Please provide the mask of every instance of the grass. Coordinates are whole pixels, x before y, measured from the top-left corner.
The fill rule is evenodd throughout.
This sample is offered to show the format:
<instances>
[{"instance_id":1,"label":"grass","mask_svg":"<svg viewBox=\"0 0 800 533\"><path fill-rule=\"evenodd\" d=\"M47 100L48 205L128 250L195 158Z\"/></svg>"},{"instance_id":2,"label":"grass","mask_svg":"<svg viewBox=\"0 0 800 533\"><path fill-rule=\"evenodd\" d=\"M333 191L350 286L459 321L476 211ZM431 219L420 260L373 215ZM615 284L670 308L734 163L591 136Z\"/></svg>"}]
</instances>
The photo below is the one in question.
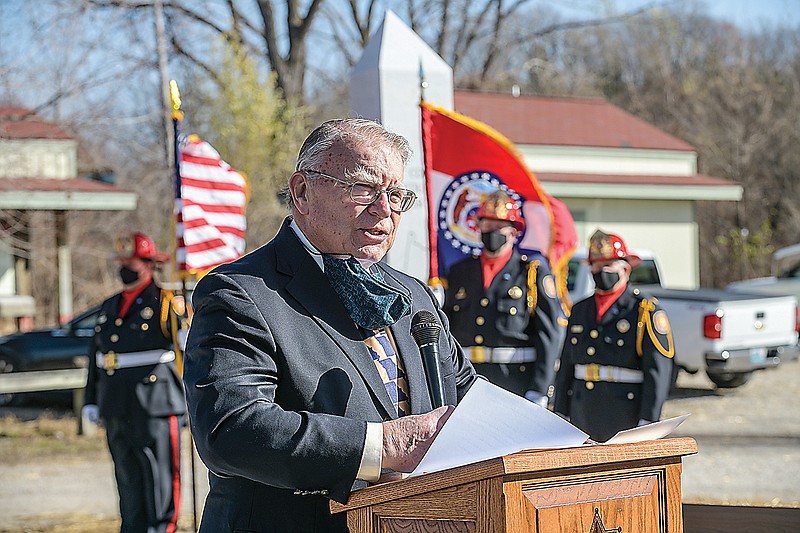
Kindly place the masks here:
<instances>
[{"instance_id":1,"label":"grass","mask_svg":"<svg viewBox=\"0 0 800 533\"><path fill-rule=\"evenodd\" d=\"M57 460L62 462L66 459L77 460L86 456L102 452L106 445L104 432L100 428L94 436L80 436L77 432L77 422L73 414L54 411L45 411L39 416L35 418L26 415L25 410L18 413L7 413L0 417L0 456L6 464L18 464L33 461Z\"/></svg>"}]
</instances>

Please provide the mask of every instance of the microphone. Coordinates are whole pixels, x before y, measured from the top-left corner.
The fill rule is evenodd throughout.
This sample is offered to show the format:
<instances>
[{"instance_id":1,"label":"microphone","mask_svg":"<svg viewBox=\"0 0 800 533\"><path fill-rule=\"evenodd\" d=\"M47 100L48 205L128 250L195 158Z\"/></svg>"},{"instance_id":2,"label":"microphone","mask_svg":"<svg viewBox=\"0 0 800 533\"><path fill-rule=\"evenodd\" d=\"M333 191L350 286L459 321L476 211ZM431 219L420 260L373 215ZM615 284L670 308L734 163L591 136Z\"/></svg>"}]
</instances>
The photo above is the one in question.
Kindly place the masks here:
<instances>
[{"instance_id":1,"label":"microphone","mask_svg":"<svg viewBox=\"0 0 800 533\"><path fill-rule=\"evenodd\" d=\"M421 310L414 315L411 322L411 334L419 348L421 354L432 404L434 409L446 405L443 388L439 360L439 354L438 341L441 328L434 314L425 310Z\"/></svg>"}]
</instances>

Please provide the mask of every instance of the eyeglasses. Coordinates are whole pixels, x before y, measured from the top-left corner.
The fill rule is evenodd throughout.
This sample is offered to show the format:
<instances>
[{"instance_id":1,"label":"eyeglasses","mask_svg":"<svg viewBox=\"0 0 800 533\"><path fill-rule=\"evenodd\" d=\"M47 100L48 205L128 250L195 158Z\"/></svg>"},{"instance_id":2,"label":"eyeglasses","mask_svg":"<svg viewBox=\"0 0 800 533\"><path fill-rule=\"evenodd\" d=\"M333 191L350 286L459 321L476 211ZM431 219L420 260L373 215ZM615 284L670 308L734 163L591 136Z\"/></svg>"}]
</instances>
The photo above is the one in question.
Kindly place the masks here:
<instances>
[{"instance_id":1,"label":"eyeglasses","mask_svg":"<svg viewBox=\"0 0 800 533\"><path fill-rule=\"evenodd\" d=\"M383 189L376 185L365 182L351 182L314 170L299 170L304 174L314 174L322 177L348 186L349 191L349 195L352 201L360 205L370 205L379 198L381 193L386 193L388 198L390 209L395 212L407 212L413 205L417 196L412 190L400 187L395 187Z\"/></svg>"}]
</instances>

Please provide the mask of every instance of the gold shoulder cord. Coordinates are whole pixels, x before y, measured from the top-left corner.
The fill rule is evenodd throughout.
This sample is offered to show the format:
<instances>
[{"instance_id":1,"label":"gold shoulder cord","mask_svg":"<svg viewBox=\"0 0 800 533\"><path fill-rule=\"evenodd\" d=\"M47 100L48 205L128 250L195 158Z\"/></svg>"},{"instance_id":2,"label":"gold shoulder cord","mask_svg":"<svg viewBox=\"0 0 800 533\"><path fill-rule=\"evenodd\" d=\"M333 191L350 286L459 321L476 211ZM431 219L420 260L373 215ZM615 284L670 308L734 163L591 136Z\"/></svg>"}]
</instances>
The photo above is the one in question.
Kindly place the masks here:
<instances>
[{"instance_id":1,"label":"gold shoulder cord","mask_svg":"<svg viewBox=\"0 0 800 533\"><path fill-rule=\"evenodd\" d=\"M530 313L532 314L537 304L538 295L536 279L537 281L537 270L540 263L537 259L529 263L527 281L528 287L527 302L527 306Z\"/></svg>"},{"instance_id":2,"label":"gold shoulder cord","mask_svg":"<svg viewBox=\"0 0 800 533\"><path fill-rule=\"evenodd\" d=\"M647 299L643 299L640 303L637 327L636 350L639 357L643 356L643 347L642 347L644 331L646 329L653 344L660 353L671 359L674 355L674 346L671 327L667 333L667 341L668 347L666 348L662 345L655 332L652 320L651 313L655 308L655 304Z\"/></svg>"}]
</instances>

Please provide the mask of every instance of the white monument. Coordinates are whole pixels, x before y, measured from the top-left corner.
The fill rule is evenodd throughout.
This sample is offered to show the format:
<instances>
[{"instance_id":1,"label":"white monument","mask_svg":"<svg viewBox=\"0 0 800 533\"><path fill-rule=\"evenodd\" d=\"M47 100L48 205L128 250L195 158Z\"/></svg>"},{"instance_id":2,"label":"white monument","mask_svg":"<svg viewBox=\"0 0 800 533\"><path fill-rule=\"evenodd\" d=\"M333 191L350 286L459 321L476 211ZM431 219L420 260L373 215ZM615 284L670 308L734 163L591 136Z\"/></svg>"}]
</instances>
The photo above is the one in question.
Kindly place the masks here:
<instances>
[{"instance_id":1,"label":"white monument","mask_svg":"<svg viewBox=\"0 0 800 533\"><path fill-rule=\"evenodd\" d=\"M391 11L387 11L383 23L371 37L360 59L351 72L350 89L352 115L379 121L389 130L402 135L410 142L413 154L406 169L405 184L416 192L419 198L413 208L403 216L396 241L386 260L389 264L423 280L428 278L427 204L425 190L419 102L423 90L425 101L449 110L453 110L453 83L452 68L439 56L412 30ZM420 87L423 79L426 86Z\"/></svg>"}]
</instances>

